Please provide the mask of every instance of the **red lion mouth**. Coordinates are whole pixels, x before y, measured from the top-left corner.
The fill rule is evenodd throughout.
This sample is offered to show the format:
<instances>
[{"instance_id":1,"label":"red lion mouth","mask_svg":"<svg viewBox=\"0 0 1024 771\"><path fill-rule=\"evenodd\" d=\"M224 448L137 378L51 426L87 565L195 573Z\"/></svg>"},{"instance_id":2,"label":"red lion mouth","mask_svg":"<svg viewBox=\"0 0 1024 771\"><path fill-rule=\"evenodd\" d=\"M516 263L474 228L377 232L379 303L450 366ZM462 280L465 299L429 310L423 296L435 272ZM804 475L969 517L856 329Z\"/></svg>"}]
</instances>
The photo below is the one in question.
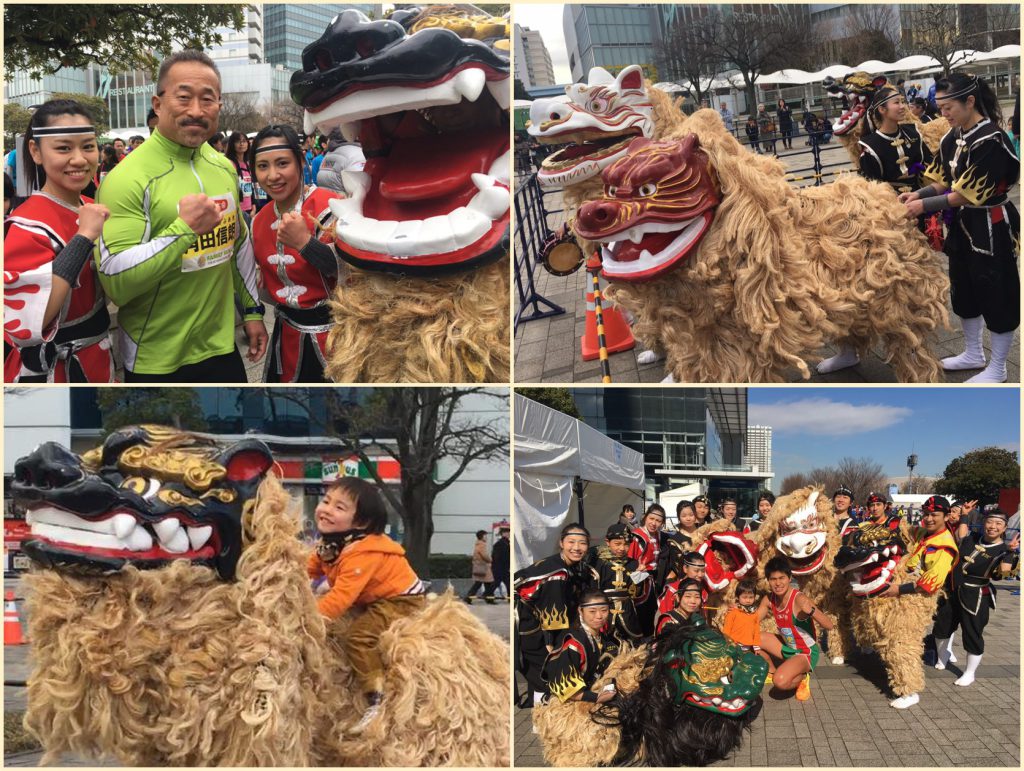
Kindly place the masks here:
<instances>
[{"instance_id":1,"label":"red lion mouth","mask_svg":"<svg viewBox=\"0 0 1024 771\"><path fill-rule=\"evenodd\" d=\"M714 592L723 589L734 579L741 579L757 564L758 546L737 531L711 533L707 541L698 547L697 552L706 558L705 584Z\"/></svg>"}]
</instances>

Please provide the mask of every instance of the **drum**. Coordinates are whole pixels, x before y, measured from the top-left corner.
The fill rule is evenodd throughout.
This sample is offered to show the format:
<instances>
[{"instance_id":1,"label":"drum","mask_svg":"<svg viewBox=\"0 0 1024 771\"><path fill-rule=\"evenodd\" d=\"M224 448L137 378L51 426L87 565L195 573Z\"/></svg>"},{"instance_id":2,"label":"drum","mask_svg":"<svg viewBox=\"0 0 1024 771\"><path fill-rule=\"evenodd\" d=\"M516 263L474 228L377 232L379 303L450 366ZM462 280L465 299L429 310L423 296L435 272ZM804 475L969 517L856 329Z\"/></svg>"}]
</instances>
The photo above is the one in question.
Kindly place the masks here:
<instances>
[{"instance_id":1,"label":"drum","mask_svg":"<svg viewBox=\"0 0 1024 771\"><path fill-rule=\"evenodd\" d=\"M571 228L565 228L565 232L562 236L555 235L546 242L541 252L541 263L545 270L555 276L567 276L575 272L583 265L585 258L582 251L576 242Z\"/></svg>"}]
</instances>

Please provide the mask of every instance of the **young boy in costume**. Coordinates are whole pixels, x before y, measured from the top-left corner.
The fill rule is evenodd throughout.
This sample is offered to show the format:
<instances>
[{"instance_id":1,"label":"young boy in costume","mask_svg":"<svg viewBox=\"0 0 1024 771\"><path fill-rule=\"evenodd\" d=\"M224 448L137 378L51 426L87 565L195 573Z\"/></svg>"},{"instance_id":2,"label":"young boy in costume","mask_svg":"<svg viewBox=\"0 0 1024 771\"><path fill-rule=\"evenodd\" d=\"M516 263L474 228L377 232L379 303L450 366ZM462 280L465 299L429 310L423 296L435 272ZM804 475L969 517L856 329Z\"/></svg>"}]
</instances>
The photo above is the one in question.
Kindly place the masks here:
<instances>
[{"instance_id":1,"label":"young boy in costume","mask_svg":"<svg viewBox=\"0 0 1024 771\"><path fill-rule=\"evenodd\" d=\"M384 666L378 648L378 638L397 618L417 612L424 604L424 586L405 557L405 549L384 534L388 516L383 501L374 486L363 480L345 477L329 485L315 512L317 527L322 536L308 559L307 570L311 580L326 576L330 589L317 600L319 612L331 620L340 618L355 605L365 610L349 627L344 645L358 684L366 696L369 706L359 723L349 730L354 734L362 733L380 714L383 697Z\"/></svg>"}]
</instances>

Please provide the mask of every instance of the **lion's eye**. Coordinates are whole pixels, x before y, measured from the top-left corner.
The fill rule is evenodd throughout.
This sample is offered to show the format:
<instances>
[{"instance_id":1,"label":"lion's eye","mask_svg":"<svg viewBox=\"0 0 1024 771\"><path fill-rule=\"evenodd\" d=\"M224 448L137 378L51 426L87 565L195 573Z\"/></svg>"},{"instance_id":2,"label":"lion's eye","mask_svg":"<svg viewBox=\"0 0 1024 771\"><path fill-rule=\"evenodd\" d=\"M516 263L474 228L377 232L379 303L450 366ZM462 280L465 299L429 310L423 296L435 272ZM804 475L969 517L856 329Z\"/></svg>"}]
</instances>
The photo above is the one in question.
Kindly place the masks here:
<instances>
[{"instance_id":1,"label":"lion's eye","mask_svg":"<svg viewBox=\"0 0 1024 771\"><path fill-rule=\"evenodd\" d=\"M642 197L648 197L654 195L658 187L653 183L645 183L639 187L638 194Z\"/></svg>"},{"instance_id":2,"label":"lion's eye","mask_svg":"<svg viewBox=\"0 0 1024 771\"><path fill-rule=\"evenodd\" d=\"M607 99L600 97L596 97L591 99L588 105L589 111L596 113L603 113L608 107L609 103Z\"/></svg>"},{"instance_id":3,"label":"lion's eye","mask_svg":"<svg viewBox=\"0 0 1024 771\"><path fill-rule=\"evenodd\" d=\"M606 186L606 197L615 197L617 192L617 186Z\"/></svg>"},{"instance_id":4,"label":"lion's eye","mask_svg":"<svg viewBox=\"0 0 1024 771\"><path fill-rule=\"evenodd\" d=\"M146 499L152 498L159 490L161 486L159 480L151 478L147 479L142 477L134 476L126 479L122 482L121 487L131 491L141 496Z\"/></svg>"}]
</instances>

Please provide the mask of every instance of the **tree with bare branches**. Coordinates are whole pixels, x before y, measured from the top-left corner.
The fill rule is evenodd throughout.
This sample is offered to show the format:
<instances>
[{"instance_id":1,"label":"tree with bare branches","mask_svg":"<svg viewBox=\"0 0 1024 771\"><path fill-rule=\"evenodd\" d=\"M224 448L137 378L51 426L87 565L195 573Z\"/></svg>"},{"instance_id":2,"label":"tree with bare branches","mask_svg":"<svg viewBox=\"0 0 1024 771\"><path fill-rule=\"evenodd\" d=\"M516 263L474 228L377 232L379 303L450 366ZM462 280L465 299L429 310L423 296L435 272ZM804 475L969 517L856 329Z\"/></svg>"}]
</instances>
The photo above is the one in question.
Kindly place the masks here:
<instances>
[{"instance_id":1,"label":"tree with bare branches","mask_svg":"<svg viewBox=\"0 0 1024 771\"><path fill-rule=\"evenodd\" d=\"M737 70L745 86L748 109L753 111L756 101L755 85L760 75L784 68L804 68L814 57L814 36L807 6L774 4L754 6L733 5L717 7L704 18L693 25L693 33L696 39L719 60L723 69L732 68Z\"/></svg>"},{"instance_id":2,"label":"tree with bare branches","mask_svg":"<svg viewBox=\"0 0 1024 771\"><path fill-rule=\"evenodd\" d=\"M712 82L717 75L721 59L718 54L695 29L695 23L700 24L700 16L707 17L712 6L687 6L686 11L701 15L696 19L679 19L654 46L656 65L665 78L682 86L697 106L710 92Z\"/></svg>"},{"instance_id":3,"label":"tree with bare branches","mask_svg":"<svg viewBox=\"0 0 1024 771\"><path fill-rule=\"evenodd\" d=\"M805 473L797 472L786 476L782 481L780 489L780 495L786 495L811 484L811 480Z\"/></svg>"},{"instance_id":4,"label":"tree with bare branches","mask_svg":"<svg viewBox=\"0 0 1024 771\"><path fill-rule=\"evenodd\" d=\"M872 59L890 62L898 58L899 35L898 16L892 5L850 5L844 29L845 34L840 47L841 57L839 61L852 63Z\"/></svg>"},{"instance_id":5,"label":"tree with bare branches","mask_svg":"<svg viewBox=\"0 0 1024 771\"><path fill-rule=\"evenodd\" d=\"M399 514L404 526L404 545L410 562L420 577L429 578L430 541L434 532L433 507L436 497L459 479L474 462L509 462L508 393L484 388L433 387L376 388L366 400L353 399L351 389L328 389L326 395L326 409L323 414L311 408L307 389L263 388L269 402L299 406L308 415L310 422L341 443L345 452L357 457L393 510ZM397 489L384 483L371 456L371 451L387 455L400 465L401 482ZM503 513L506 500L492 502Z\"/></svg>"},{"instance_id":6,"label":"tree with bare branches","mask_svg":"<svg viewBox=\"0 0 1024 771\"><path fill-rule=\"evenodd\" d=\"M900 485L900 494L921 495L931 493L934 489L936 479L924 476L919 476L911 479Z\"/></svg>"},{"instance_id":7,"label":"tree with bare branches","mask_svg":"<svg viewBox=\"0 0 1024 771\"><path fill-rule=\"evenodd\" d=\"M236 132L248 133L258 131L268 124L263 111L260 110L257 104L257 95L253 93L230 93L223 95L222 106L219 117L219 130L225 132Z\"/></svg>"},{"instance_id":8,"label":"tree with bare branches","mask_svg":"<svg viewBox=\"0 0 1024 771\"><path fill-rule=\"evenodd\" d=\"M869 492L875 492L884 495L887 491L887 478L880 464L867 458L859 458L843 457L836 465L817 468L810 471L808 475L814 483L823 486L828 496L842 484L853 490L855 495L855 502L862 502Z\"/></svg>"},{"instance_id":9,"label":"tree with bare branches","mask_svg":"<svg viewBox=\"0 0 1024 771\"><path fill-rule=\"evenodd\" d=\"M949 75L953 68L967 59L966 50L987 50L1007 42L1016 42L1019 38L1019 7L1014 5L980 5L922 4L903 6L904 20L901 47L904 54L916 53L929 55L938 61L945 75Z\"/></svg>"},{"instance_id":10,"label":"tree with bare branches","mask_svg":"<svg viewBox=\"0 0 1024 771\"><path fill-rule=\"evenodd\" d=\"M302 107L290 100L281 100L272 103L266 116L269 123L276 124L284 124L290 126L300 133L303 131L303 117L304 111Z\"/></svg>"}]
</instances>

